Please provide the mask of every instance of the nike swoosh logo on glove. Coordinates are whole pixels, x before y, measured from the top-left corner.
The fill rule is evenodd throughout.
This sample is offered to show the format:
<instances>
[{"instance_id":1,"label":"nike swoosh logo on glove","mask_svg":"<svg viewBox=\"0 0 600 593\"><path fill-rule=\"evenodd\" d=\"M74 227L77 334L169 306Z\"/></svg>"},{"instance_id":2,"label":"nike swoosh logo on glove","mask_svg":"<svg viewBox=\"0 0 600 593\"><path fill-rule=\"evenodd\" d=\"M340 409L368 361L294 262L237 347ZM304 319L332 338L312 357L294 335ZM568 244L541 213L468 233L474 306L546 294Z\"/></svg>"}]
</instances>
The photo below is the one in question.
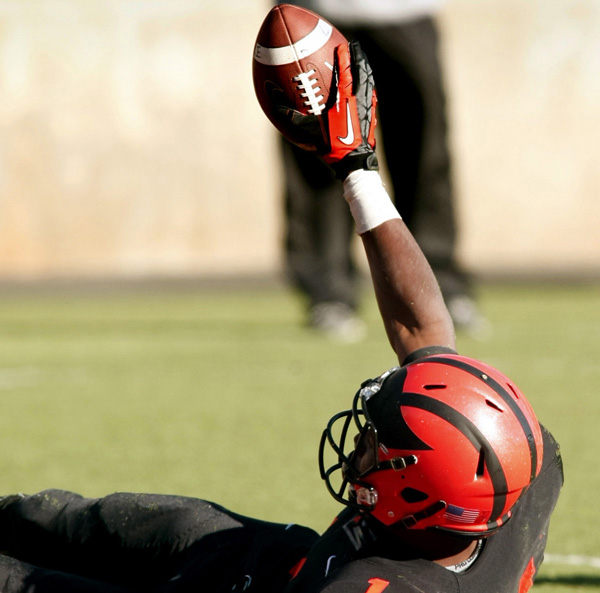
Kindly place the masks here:
<instances>
[{"instance_id":1,"label":"nike swoosh logo on glove","mask_svg":"<svg viewBox=\"0 0 600 593\"><path fill-rule=\"evenodd\" d=\"M352 122L351 112L349 103L347 103L347 116L346 114L347 122L347 133L346 137L342 138L343 137L338 136L338 140L345 145L349 146L349 145L353 144L354 140L354 132Z\"/></svg>"}]
</instances>

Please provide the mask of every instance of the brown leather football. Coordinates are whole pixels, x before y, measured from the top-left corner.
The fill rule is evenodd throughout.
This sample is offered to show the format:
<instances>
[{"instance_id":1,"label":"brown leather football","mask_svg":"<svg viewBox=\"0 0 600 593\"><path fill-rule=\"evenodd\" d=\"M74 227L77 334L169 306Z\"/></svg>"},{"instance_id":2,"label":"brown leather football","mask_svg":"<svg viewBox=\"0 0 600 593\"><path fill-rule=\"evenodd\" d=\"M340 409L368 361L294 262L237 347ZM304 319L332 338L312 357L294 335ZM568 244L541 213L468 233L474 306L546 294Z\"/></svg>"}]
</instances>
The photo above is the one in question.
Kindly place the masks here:
<instances>
[{"instance_id":1,"label":"brown leather football","mask_svg":"<svg viewBox=\"0 0 600 593\"><path fill-rule=\"evenodd\" d=\"M321 115L328 100L332 80L335 48L340 44L347 42L343 35L327 21L311 11L288 3L274 6L267 15L258 33L253 56L253 78L256 95L263 111L276 128L289 140L309 150L315 150L314 146L306 145L299 141L278 115L275 105L284 105L305 114Z\"/></svg>"}]
</instances>

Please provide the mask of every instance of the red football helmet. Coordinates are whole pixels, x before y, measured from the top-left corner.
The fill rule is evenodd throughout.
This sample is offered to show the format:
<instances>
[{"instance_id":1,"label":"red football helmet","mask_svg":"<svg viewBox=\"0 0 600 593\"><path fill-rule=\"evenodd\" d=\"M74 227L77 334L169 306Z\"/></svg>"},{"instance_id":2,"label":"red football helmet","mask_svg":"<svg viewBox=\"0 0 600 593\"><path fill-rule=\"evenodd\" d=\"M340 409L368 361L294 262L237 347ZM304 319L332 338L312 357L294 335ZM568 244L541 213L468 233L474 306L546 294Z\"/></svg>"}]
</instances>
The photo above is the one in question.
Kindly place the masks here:
<instances>
[{"instance_id":1,"label":"red football helmet","mask_svg":"<svg viewBox=\"0 0 600 593\"><path fill-rule=\"evenodd\" d=\"M457 355L430 355L403 367L395 367L378 378L364 382L355 397L352 409L338 414L330 420L321 440L319 458L321 475L336 500L370 514L385 525L420 529L435 528L466 536L479 536L491 533L510 518L513 505L539 472L542 464L543 448L540 426L528 401L513 383L499 371L478 361ZM338 461L326 469L325 459L326 442L332 446ZM349 429L354 422L358 430L354 445L348 443Z\"/></svg>"}]
</instances>

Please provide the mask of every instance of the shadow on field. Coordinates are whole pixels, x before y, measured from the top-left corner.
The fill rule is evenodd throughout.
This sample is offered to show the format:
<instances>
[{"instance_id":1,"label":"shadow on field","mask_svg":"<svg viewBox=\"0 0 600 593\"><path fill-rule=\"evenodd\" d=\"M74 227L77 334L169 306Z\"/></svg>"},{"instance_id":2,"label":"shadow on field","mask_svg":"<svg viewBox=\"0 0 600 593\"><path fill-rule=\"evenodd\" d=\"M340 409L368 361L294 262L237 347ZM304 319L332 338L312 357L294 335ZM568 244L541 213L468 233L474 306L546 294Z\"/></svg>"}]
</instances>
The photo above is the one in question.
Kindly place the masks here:
<instances>
[{"instance_id":1,"label":"shadow on field","mask_svg":"<svg viewBox=\"0 0 600 593\"><path fill-rule=\"evenodd\" d=\"M596 588L600 587L600 575L573 574L573 575L540 576L535 579L535 585L552 584L559 584L584 587Z\"/></svg>"}]
</instances>

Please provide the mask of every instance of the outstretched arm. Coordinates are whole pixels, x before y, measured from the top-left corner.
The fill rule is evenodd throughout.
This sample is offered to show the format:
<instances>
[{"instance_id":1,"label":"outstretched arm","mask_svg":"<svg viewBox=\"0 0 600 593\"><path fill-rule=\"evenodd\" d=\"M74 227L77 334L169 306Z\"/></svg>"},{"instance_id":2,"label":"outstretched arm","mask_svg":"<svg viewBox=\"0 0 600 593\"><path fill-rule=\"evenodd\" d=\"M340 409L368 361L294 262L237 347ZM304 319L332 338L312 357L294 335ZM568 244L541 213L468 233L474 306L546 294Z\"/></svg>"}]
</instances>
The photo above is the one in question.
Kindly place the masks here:
<instances>
[{"instance_id":1,"label":"outstretched arm","mask_svg":"<svg viewBox=\"0 0 600 593\"><path fill-rule=\"evenodd\" d=\"M377 300L389 341L401 362L415 350L429 346L455 347L454 328L436 279L425 257L391 201L379 177L375 148L375 116L376 96L372 74L367 58L358 45L351 44L348 49L344 45L337 49L337 62L338 102L327 113L329 136L332 149L324 158L329 162L343 181L345 198L349 205L366 252ZM337 114L348 109L354 113L355 145L345 150L338 141L347 122Z\"/></svg>"},{"instance_id":2,"label":"outstretched arm","mask_svg":"<svg viewBox=\"0 0 600 593\"><path fill-rule=\"evenodd\" d=\"M344 196L349 205L366 252L377 300L389 340L400 361L417 349L429 346L446 346L454 349L455 341L453 325L432 270L390 199L379 177L375 146L375 119L376 96L371 68L358 42L336 47L334 78L337 88L337 95L332 89L332 101L324 115L325 138L316 139L312 142L317 147L325 145L326 149L318 149L325 161L330 164L344 184ZM281 113L291 127L299 126L304 130L321 130L321 126L307 125L316 116L305 116L282 106Z\"/></svg>"}]
</instances>

